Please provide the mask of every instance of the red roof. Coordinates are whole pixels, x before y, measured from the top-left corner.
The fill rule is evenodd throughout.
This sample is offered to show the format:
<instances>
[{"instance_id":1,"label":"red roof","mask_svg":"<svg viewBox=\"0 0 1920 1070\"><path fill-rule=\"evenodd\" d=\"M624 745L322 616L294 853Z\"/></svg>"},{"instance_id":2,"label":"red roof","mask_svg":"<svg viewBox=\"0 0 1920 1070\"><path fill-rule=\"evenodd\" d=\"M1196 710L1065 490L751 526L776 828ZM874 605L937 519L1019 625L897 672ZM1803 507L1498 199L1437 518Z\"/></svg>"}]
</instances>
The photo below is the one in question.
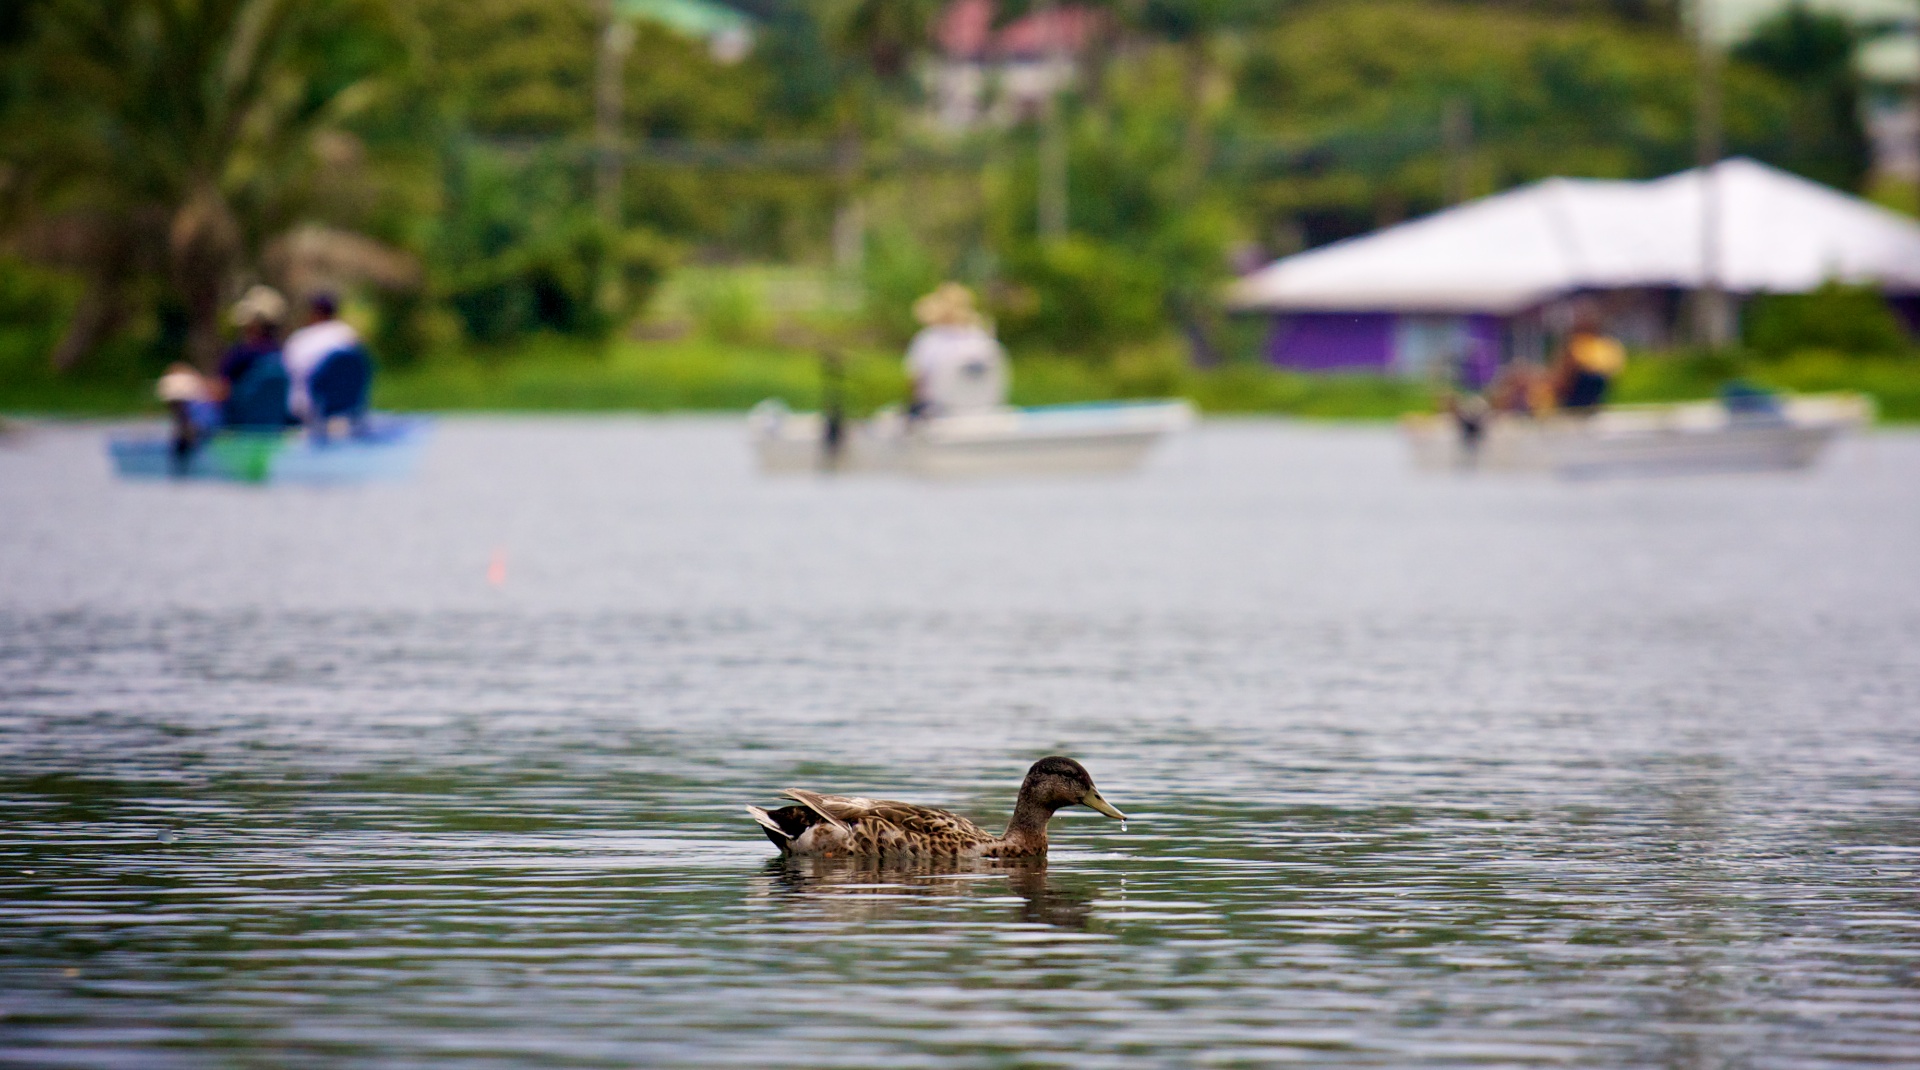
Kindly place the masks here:
<instances>
[{"instance_id":1,"label":"red roof","mask_svg":"<svg viewBox=\"0 0 1920 1070\"><path fill-rule=\"evenodd\" d=\"M953 0L944 10L935 33L942 53L953 59L1038 58L1058 49L1072 54L1082 51L1100 27L1102 16L1098 10L1075 5L1063 5L1031 12L995 30L995 0Z\"/></svg>"}]
</instances>

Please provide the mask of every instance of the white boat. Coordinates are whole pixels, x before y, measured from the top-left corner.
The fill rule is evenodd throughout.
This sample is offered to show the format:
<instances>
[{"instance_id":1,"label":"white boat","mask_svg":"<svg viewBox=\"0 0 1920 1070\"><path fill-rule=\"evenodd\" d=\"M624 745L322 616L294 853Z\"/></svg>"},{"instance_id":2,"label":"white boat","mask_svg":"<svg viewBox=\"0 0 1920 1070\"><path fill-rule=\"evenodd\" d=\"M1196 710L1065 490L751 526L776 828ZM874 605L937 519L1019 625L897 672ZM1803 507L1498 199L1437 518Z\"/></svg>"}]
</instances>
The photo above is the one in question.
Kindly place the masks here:
<instances>
[{"instance_id":1,"label":"white boat","mask_svg":"<svg viewBox=\"0 0 1920 1070\"><path fill-rule=\"evenodd\" d=\"M1184 399L1007 408L910 421L896 410L881 412L868 421L849 421L830 437L828 423L819 413L793 413L778 401L764 401L749 414L750 433L762 472L779 475L826 471L896 473L937 478L1027 475L1120 473L1138 469L1158 440L1193 423L1194 410Z\"/></svg>"},{"instance_id":2,"label":"white boat","mask_svg":"<svg viewBox=\"0 0 1920 1070\"><path fill-rule=\"evenodd\" d=\"M1455 418L1445 415L1408 416L1403 426L1417 467L1427 470L1478 469L1492 471L1544 472L1570 478L1705 472L1794 470L1809 467L1837 434L1872 423L1873 399L1856 393L1787 397L1765 397L1678 404L1609 407L1585 416L1557 416L1543 419L1503 416L1488 420L1478 443L1470 443Z\"/></svg>"}]
</instances>

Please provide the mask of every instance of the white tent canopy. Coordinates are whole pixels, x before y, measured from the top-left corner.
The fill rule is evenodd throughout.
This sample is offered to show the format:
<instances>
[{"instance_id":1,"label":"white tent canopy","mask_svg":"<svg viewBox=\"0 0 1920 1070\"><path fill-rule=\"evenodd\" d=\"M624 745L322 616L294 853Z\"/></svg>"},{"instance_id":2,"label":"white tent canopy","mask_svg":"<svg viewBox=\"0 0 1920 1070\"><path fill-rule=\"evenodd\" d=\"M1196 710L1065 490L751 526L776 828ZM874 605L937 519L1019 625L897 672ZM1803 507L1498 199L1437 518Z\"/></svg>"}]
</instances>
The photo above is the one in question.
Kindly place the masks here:
<instances>
[{"instance_id":1,"label":"white tent canopy","mask_svg":"<svg viewBox=\"0 0 1920 1070\"><path fill-rule=\"evenodd\" d=\"M1733 292L1806 292L1829 280L1872 284L1900 293L1920 293L1920 223L1859 199L1744 158L1645 182L1554 178L1369 234L1281 259L1233 284L1229 305L1243 311L1401 312L1514 314L1563 294L1585 290L1698 287L1711 263L1720 285Z\"/></svg>"}]
</instances>

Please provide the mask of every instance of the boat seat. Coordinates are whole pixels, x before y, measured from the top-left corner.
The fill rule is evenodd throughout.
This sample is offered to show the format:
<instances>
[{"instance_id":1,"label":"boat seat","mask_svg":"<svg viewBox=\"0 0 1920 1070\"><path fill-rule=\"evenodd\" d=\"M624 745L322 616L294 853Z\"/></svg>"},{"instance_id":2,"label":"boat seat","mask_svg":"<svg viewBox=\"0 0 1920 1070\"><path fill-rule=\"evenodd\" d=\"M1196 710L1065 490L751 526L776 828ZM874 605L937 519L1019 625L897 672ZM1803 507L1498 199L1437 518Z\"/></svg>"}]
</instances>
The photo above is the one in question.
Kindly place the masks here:
<instances>
[{"instance_id":1,"label":"boat seat","mask_svg":"<svg viewBox=\"0 0 1920 1070\"><path fill-rule=\"evenodd\" d=\"M223 405L222 420L225 427L241 430L283 430L289 422L288 394L289 379L279 355L275 353L259 357L233 387L231 393Z\"/></svg>"},{"instance_id":2,"label":"boat seat","mask_svg":"<svg viewBox=\"0 0 1920 1070\"><path fill-rule=\"evenodd\" d=\"M354 423L357 432L364 419L368 405L373 368L370 356L364 346L357 345L338 351L324 358L308 379L309 415L316 437L324 439L326 422L336 417L347 417Z\"/></svg>"}]
</instances>

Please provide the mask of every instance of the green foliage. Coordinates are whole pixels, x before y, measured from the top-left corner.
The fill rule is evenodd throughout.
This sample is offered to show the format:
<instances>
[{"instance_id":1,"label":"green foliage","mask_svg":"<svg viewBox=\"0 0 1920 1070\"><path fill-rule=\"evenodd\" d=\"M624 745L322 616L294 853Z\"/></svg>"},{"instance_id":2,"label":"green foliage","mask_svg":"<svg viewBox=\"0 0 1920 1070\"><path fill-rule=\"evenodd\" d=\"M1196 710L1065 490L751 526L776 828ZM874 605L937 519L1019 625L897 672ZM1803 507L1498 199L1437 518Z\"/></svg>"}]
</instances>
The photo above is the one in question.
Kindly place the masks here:
<instances>
[{"instance_id":1,"label":"green foliage","mask_svg":"<svg viewBox=\"0 0 1920 1070\"><path fill-rule=\"evenodd\" d=\"M903 225L878 228L870 234L862 264L862 280L865 292L867 320L884 338L893 344L904 344L918 328L911 311L913 301L931 291L950 275L931 248Z\"/></svg>"},{"instance_id":2,"label":"green foliage","mask_svg":"<svg viewBox=\"0 0 1920 1070\"><path fill-rule=\"evenodd\" d=\"M1555 174L1647 178L1692 164L1695 58L1690 45L1677 34L1602 21L1492 5L1393 0L1317 4L1254 38L1237 74L1236 95L1244 107L1237 136L1299 147L1293 152L1247 159L1250 201L1263 233L1298 227L1315 244L1441 206L1448 172L1440 137L1441 117L1450 100L1466 104L1472 121L1467 194L1479 195ZM1769 141L1782 126L1788 102L1784 89L1759 71L1734 63L1725 78L1728 149L1770 158Z\"/></svg>"},{"instance_id":3,"label":"green foliage","mask_svg":"<svg viewBox=\"0 0 1920 1070\"><path fill-rule=\"evenodd\" d=\"M155 352L146 339L127 333L104 344L89 362L60 375L46 359L61 334L84 285L73 274L36 267L13 257L0 256L0 412L29 413L120 414L152 406L152 378L171 355Z\"/></svg>"},{"instance_id":4,"label":"green foliage","mask_svg":"<svg viewBox=\"0 0 1920 1070\"><path fill-rule=\"evenodd\" d=\"M550 337L532 340L508 358L482 361L456 355L384 376L376 384L376 404L389 409L614 411L743 410L766 398L777 398L800 410L819 408L822 378L818 354L808 350L724 344L698 338L681 342L593 345ZM1073 356L1030 354L1014 361L1012 393L1016 405L1045 405L1091 400L1185 395L1196 400L1206 412L1284 414L1321 418L1389 419L1430 403L1424 386L1375 376L1308 376L1250 364L1203 372L1189 367L1178 346L1164 339L1128 348L1111 361L1098 366ZM896 352L858 348L845 355L845 395L849 410L859 416L899 402L907 388Z\"/></svg>"},{"instance_id":5,"label":"green foliage","mask_svg":"<svg viewBox=\"0 0 1920 1070\"><path fill-rule=\"evenodd\" d=\"M30 265L16 258L0 256L0 342L11 348L36 350L43 354L51 348L79 296L79 281L66 274Z\"/></svg>"},{"instance_id":6,"label":"green foliage","mask_svg":"<svg viewBox=\"0 0 1920 1070\"><path fill-rule=\"evenodd\" d=\"M1768 72L1792 89L1790 109L1769 154L1772 162L1838 188L1859 190L1871 166L1871 149L1861 116L1861 93L1853 59L1860 37L1844 16L1811 10L1802 0L1797 0L1755 28L1747 40L1734 50L1734 56Z\"/></svg>"},{"instance_id":7,"label":"green foliage","mask_svg":"<svg viewBox=\"0 0 1920 1070\"><path fill-rule=\"evenodd\" d=\"M1112 20L1092 44L1083 83L1063 96L1070 237L1036 234L1040 139L1032 124L988 125L956 137L927 127L912 60L929 47L936 0L735 0L760 19L760 48L744 64L720 64L699 41L641 22L624 66L624 231L607 228L590 209L598 0L35 0L0 8L0 239L70 268L114 313L99 318L97 360L130 369L191 338L202 348L232 285L257 274L267 244L303 222L354 230L411 251L427 271L421 290L355 293L386 361L415 359L426 377L437 352L474 344L511 354L544 337L602 340L636 311L682 248L709 262L822 263L835 210L855 197L872 221L863 272L864 324L844 298L829 317L803 323L758 284L713 270L681 290L704 344L719 347L818 336L905 342L913 300L947 276L977 284L1023 361L1045 353L1030 373L1116 396L1190 387L1231 408L1240 382L1254 407L1305 406L1319 394L1258 368L1183 379L1173 366L1179 337L1212 352L1226 339L1216 303L1229 246L1253 237L1315 244L1439 206L1456 170L1440 142L1441 114L1464 101L1474 128L1463 166L1469 196L1554 174L1648 177L1691 165L1696 61L1670 0L1093 0ZM1864 167L1848 25L1797 7L1764 24L1737 51L1726 82L1727 146L1846 187ZM1756 305L1752 342L1790 364L1809 345L1860 353L1893 351L1885 309L1819 296ZM0 350L45 352L59 333L11 329ZM270 47L248 52L250 18ZM1373 386L1341 385L1352 403ZM1003 17L1037 6L1008 0Z\"/></svg>"},{"instance_id":8,"label":"green foliage","mask_svg":"<svg viewBox=\"0 0 1920 1070\"><path fill-rule=\"evenodd\" d=\"M1117 345L1160 335L1166 321L1167 279L1159 265L1116 244L1074 235L1061 239L1027 244L1017 249L1005 264L1006 290L996 305L1002 332L1012 344L1035 344L1084 356L1104 356Z\"/></svg>"},{"instance_id":9,"label":"green foliage","mask_svg":"<svg viewBox=\"0 0 1920 1070\"><path fill-rule=\"evenodd\" d=\"M217 348L218 314L232 279L249 271L268 240L302 217L349 223L354 208L379 199L377 161L354 124L383 105L382 85L409 64L400 20L377 0L323 0L294 4L257 0L129 0L109 5L73 0L45 0L30 6L5 49L6 91L0 94L0 167L26 237L42 226L61 230L69 262L80 269L90 295L55 362L68 366L99 347L114 330L164 310L178 310L189 355L209 364Z\"/></svg>"},{"instance_id":10,"label":"green foliage","mask_svg":"<svg viewBox=\"0 0 1920 1070\"><path fill-rule=\"evenodd\" d=\"M1636 354L1616 381L1613 396L1619 403L1646 403L1716 398L1725 384L1737 379L1782 392L1861 392L1875 398L1881 420L1908 423L1920 421L1920 363L1909 356L1864 356L1808 347L1780 357L1730 350L1707 353Z\"/></svg>"},{"instance_id":11,"label":"green foliage","mask_svg":"<svg viewBox=\"0 0 1920 1070\"><path fill-rule=\"evenodd\" d=\"M744 272L715 271L702 273L695 279L689 279L685 289L686 304L703 337L723 343L742 344L760 338L764 333L764 297L751 276Z\"/></svg>"},{"instance_id":12,"label":"green foliage","mask_svg":"<svg viewBox=\"0 0 1920 1070\"><path fill-rule=\"evenodd\" d=\"M471 340L495 346L538 330L589 337L601 337L644 305L666 269L669 253L664 243L642 231L612 232L596 218L582 188L584 176L562 159L546 158L517 163L478 147L469 146L456 152L449 180L449 199L433 257L440 270L439 287Z\"/></svg>"},{"instance_id":13,"label":"green foliage","mask_svg":"<svg viewBox=\"0 0 1920 1070\"><path fill-rule=\"evenodd\" d=\"M1896 315L1875 287L1851 286L1830 282L1808 294L1763 295L1755 299L1744 318L1746 343L1761 354L1776 358L1799 350L1822 349L1859 356L1892 355L1910 351L1913 345Z\"/></svg>"},{"instance_id":14,"label":"green foliage","mask_svg":"<svg viewBox=\"0 0 1920 1070\"><path fill-rule=\"evenodd\" d=\"M995 308L1009 342L1104 359L1115 348L1161 337L1174 322L1191 329L1196 318L1207 316L1225 271L1225 247L1234 230L1230 185L1198 182L1192 165L1188 103L1179 86L1184 57L1169 47L1145 50L1108 79L1102 107L1082 109L1069 119L1069 237L1043 240L1036 235L1037 155L1024 155L999 175L991 199L990 232L1002 283Z\"/></svg>"},{"instance_id":15,"label":"green foliage","mask_svg":"<svg viewBox=\"0 0 1920 1070\"><path fill-rule=\"evenodd\" d=\"M421 25L431 28L438 93L458 122L476 133L497 137L566 136L582 132L591 121L595 12L589 0L416 0Z\"/></svg>"},{"instance_id":16,"label":"green foliage","mask_svg":"<svg viewBox=\"0 0 1920 1070\"><path fill-rule=\"evenodd\" d=\"M928 44L935 19L939 16L941 5L934 0L827 0L823 5L829 37L838 47L851 54L860 56L871 72L882 81L896 80L903 75L912 56Z\"/></svg>"},{"instance_id":17,"label":"green foliage","mask_svg":"<svg viewBox=\"0 0 1920 1070\"><path fill-rule=\"evenodd\" d=\"M819 408L822 378L818 355L809 351L691 339L683 342L590 344L548 336L531 340L504 360L498 354L484 361L457 354L380 379L375 386L375 403L390 409L611 411L744 410L767 398L779 398L798 410ZM849 411L862 416L905 395L905 382L896 355L864 351L851 354L845 366L844 395Z\"/></svg>"}]
</instances>

